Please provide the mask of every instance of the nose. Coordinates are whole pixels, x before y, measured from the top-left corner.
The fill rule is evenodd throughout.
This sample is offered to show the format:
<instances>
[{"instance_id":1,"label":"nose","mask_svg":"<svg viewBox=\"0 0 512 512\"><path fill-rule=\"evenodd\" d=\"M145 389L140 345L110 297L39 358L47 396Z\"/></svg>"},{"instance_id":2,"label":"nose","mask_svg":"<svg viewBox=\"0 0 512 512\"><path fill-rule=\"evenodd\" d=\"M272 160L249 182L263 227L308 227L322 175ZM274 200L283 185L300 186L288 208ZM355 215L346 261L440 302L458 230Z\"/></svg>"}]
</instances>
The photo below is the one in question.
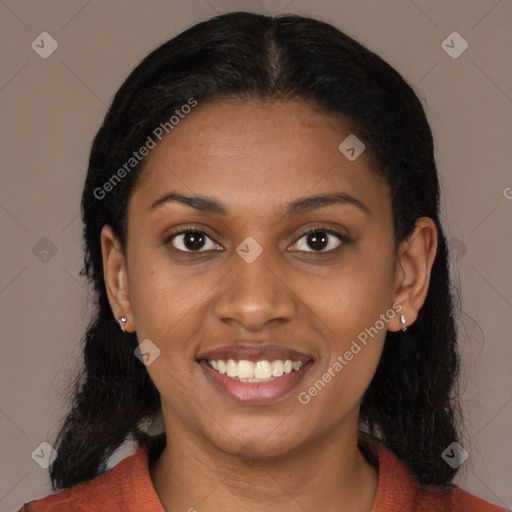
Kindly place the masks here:
<instances>
[{"instance_id":1,"label":"nose","mask_svg":"<svg viewBox=\"0 0 512 512\"><path fill-rule=\"evenodd\" d=\"M248 331L259 331L268 327L272 324L290 321L297 312L297 298L286 282L285 272L279 270L277 263L271 261L270 252L263 250L260 256L250 263L247 262L236 253L233 254L230 271L220 287L215 305L215 313L218 319L229 324L238 324Z\"/></svg>"}]
</instances>

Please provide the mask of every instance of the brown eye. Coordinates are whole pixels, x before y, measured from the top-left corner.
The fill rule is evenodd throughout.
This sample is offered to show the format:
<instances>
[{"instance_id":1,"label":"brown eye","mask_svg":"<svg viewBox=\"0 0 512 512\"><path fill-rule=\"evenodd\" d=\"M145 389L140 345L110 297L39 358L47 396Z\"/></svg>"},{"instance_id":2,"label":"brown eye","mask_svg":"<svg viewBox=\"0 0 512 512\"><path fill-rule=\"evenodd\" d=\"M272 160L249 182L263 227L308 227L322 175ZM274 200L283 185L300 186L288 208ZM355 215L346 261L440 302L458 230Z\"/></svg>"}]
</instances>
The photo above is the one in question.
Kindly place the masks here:
<instances>
[{"instance_id":1,"label":"brown eye","mask_svg":"<svg viewBox=\"0 0 512 512\"><path fill-rule=\"evenodd\" d=\"M183 252L204 252L210 250L214 250L220 246L215 242L204 232L193 228L187 228L176 233L167 238L166 243L171 242L176 249Z\"/></svg>"},{"instance_id":2,"label":"brown eye","mask_svg":"<svg viewBox=\"0 0 512 512\"><path fill-rule=\"evenodd\" d=\"M296 250L300 251L318 253L333 251L343 244L348 242L348 238L332 230L321 228L313 228L301 236L293 246ZM313 250L308 250L304 247L309 247ZM300 241L305 238L305 243Z\"/></svg>"}]
</instances>

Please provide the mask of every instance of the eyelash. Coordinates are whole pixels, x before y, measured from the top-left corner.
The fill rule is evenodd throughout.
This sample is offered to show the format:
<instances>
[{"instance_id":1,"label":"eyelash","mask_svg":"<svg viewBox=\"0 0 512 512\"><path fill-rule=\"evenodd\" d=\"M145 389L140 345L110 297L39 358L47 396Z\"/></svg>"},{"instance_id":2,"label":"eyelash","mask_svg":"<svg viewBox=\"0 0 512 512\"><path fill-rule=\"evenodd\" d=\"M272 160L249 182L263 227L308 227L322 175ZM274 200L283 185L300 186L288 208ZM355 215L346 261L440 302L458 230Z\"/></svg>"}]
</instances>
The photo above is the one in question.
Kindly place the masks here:
<instances>
[{"instance_id":1,"label":"eyelash","mask_svg":"<svg viewBox=\"0 0 512 512\"><path fill-rule=\"evenodd\" d=\"M292 245L295 245L298 241L312 233L319 232L332 235L339 239L342 244L335 248L327 251L296 251L319 255L333 253L343 245L349 244L350 240L348 237L329 228L320 225L309 229L296 238ZM170 243L177 236L190 233L195 233L204 235L211 239L215 244L220 245L215 240L204 231L192 226L185 226L178 231L170 234L165 240L166 245ZM174 248L179 252L187 254L200 253L209 252L204 250L194 251L185 251Z\"/></svg>"}]
</instances>

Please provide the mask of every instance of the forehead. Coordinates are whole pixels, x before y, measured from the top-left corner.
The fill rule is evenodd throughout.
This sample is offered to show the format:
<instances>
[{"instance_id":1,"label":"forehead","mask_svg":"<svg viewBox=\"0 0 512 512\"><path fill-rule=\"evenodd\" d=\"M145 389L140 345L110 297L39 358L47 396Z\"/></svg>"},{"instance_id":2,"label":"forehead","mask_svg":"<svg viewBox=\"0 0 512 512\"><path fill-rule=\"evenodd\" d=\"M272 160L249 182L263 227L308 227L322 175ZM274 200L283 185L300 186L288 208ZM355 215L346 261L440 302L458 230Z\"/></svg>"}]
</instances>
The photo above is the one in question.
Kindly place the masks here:
<instances>
[{"instance_id":1,"label":"forehead","mask_svg":"<svg viewBox=\"0 0 512 512\"><path fill-rule=\"evenodd\" d=\"M386 208L388 199L387 186L373 170L369 157L364 151L352 162L340 151L339 144L352 134L349 124L338 116L327 114L306 103L297 101L270 101L265 102L234 100L222 100L199 105L180 122L146 158L144 170L132 198L137 207L148 207L159 196L175 189L190 196L195 193L214 196L233 206L235 210L291 201L295 198L335 190L359 197L363 202L373 204L372 209Z\"/></svg>"}]
</instances>

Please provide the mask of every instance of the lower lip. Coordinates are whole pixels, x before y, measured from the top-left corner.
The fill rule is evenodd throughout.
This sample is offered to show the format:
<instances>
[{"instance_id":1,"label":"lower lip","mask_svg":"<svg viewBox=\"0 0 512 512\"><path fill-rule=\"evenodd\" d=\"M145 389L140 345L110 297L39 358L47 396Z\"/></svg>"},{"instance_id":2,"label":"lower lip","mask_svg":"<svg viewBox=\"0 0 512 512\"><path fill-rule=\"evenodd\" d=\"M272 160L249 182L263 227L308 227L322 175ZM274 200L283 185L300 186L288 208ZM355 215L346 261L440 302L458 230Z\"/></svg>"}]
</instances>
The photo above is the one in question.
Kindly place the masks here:
<instances>
[{"instance_id":1,"label":"lower lip","mask_svg":"<svg viewBox=\"0 0 512 512\"><path fill-rule=\"evenodd\" d=\"M272 381L259 383L247 383L234 380L225 375L220 373L212 368L206 360L202 360L198 363L204 374L213 385L224 394L235 401L246 404L263 404L275 401L283 397L292 391L300 382L306 373L313 366L313 361L309 361L300 369L276 378Z\"/></svg>"}]
</instances>

